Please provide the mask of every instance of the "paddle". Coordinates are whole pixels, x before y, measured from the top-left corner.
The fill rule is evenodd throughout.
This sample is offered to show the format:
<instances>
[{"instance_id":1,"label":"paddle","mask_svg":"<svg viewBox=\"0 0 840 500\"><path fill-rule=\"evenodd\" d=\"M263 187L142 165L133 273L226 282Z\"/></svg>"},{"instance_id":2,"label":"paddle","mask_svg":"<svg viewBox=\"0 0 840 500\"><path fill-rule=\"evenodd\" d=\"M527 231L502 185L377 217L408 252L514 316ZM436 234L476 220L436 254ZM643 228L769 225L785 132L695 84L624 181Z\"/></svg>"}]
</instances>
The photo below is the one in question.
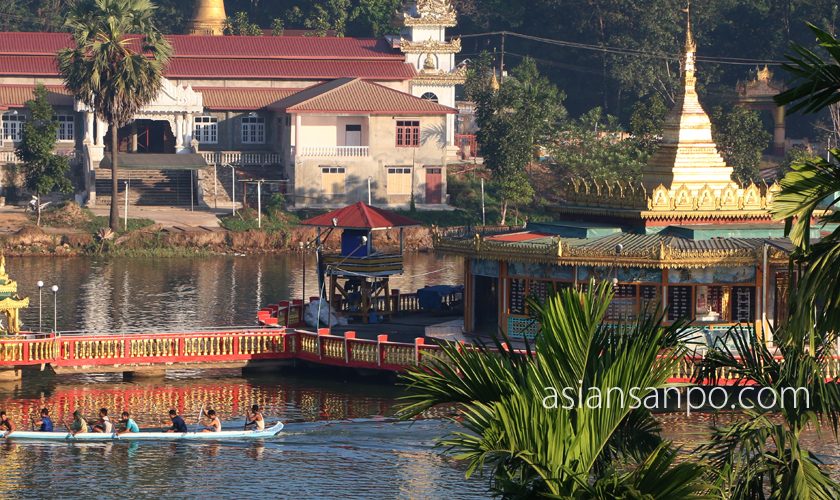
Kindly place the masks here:
<instances>
[{"instance_id":1,"label":"paddle","mask_svg":"<svg viewBox=\"0 0 840 500\"><path fill-rule=\"evenodd\" d=\"M196 430L196 432L200 431L201 423L201 419L204 414L204 411L205 403L202 403L198 417L197 426L198 424L199 429Z\"/></svg>"}]
</instances>

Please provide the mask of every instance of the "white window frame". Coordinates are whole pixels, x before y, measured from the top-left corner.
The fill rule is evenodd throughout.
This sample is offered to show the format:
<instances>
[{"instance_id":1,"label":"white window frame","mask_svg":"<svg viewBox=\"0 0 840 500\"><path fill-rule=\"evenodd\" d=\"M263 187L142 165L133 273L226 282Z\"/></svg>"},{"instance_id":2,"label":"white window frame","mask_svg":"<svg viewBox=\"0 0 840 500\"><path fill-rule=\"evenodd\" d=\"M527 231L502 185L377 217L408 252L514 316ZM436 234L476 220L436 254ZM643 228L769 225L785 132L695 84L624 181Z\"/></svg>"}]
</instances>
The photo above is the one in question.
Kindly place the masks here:
<instances>
[{"instance_id":1,"label":"white window frame","mask_svg":"<svg viewBox=\"0 0 840 500\"><path fill-rule=\"evenodd\" d=\"M218 118L214 116L204 115L194 117L193 138L197 140L201 144L218 144Z\"/></svg>"},{"instance_id":2,"label":"white window frame","mask_svg":"<svg viewBox=\"0 0 840 500\"><path fill-rule=\"evenodd\" d=\"M68 114L59 114L55 116L58 124L56 135L56 140L59 142L75 142L75 116Z\"/></svg>"},{"instance_id":3,"label":"white window frame","mask_svg":"<svg viewBox=\"0 0 840 500\"><path fill-rule=\"evenodd\" d=\"M265 144L265 118L258 116L246 116L241 119L241 140L242 144Z\"/></svg>"},{"instance_id":4,"label":"white window frame","mask_svg":"<svg viewBox=\"0 0 840 500\"><path fill-rule=\"evenodd\" d=\"M4 113L2 117L2 129L0 132L2 135L2 142L9 141L15 143L22 142L23 126L27 118L21 114Z\"/></svg>"}]
</instances>

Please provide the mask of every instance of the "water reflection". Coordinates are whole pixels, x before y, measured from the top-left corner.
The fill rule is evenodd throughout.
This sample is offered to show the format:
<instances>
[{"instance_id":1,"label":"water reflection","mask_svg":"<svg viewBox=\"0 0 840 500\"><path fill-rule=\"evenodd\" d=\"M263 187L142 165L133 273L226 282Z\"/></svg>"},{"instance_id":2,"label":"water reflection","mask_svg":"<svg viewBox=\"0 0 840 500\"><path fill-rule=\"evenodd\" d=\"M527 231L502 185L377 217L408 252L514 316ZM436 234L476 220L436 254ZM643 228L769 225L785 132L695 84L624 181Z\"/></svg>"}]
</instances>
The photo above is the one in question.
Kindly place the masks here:
<instances>
[{"instance_id":1,"label":"water reflection","mask_svg":"<svg viewBox=\"0 0 840 500\"><path fill-rule=\"evenodd\" d=\"M53 325L53 295L49 288L52 284L59 284L57 315L59 330L104 331L152 329L176 330L218 326L246 326L254 324L256 311L267 303L286 298L298 298L304 295L303 275L306 268L306 296L318 295L314 256L308 256L305 262L298 253L272 256L185 258L153 259L149 258L19 257L8 259L7 269L18 282L21 295L31 296L31 307L21 313L25 328L38 330L38 290L35 284L39 279L45 282L42 299L43 326L46 330ZM462 283L463 263L460 258L421 254L406 256L405 275L392 278L392 288L410 291L431 283Z\"/></svg>"}]
</instances>

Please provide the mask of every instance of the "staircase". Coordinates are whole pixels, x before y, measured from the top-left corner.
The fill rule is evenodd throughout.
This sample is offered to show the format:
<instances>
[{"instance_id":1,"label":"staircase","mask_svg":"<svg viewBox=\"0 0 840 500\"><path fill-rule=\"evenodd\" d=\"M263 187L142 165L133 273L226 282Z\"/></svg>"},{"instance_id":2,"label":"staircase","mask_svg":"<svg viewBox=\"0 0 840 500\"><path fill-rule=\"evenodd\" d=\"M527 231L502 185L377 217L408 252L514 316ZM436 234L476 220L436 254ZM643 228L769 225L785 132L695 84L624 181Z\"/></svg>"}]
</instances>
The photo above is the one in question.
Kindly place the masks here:
<instances>
[{"instance_id":1,"label":"staircase","mask_svg":"<svg viewBox=\"0 0 840 500\"><path fill-rule=\"evenodd\" d=\"M129 183L129 204L147 206L188 206L197 201L197 192L194 185L191 189L192 177L190 170L126 170L118 170L118 191L121 202L125 191L125 180ZM111 194L111 169L96 169L96 190L97 204L110 204Z\"/></svg>"}]
</instances>

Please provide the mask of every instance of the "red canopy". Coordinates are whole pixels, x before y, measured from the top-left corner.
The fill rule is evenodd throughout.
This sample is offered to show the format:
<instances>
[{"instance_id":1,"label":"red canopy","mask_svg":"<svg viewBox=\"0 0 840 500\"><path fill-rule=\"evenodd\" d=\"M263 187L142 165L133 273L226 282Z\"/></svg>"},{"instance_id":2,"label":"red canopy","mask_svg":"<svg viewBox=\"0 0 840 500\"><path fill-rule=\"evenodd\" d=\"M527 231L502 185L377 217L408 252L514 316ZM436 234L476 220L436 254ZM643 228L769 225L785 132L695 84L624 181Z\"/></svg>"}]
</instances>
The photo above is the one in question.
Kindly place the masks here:
<instances>
[{"instance_id":1,"label":"red canopy","mask_svg":"<svg viewBox=\"0 0 840 500\"><path fill-rule=\"evenodd\" d=\"M302 221L302 225L325 227L334 227L346 229L385 229L395 227L400 227L420 225L417 221L401 215L374 207L368 205L362 202L357 203Z\"/></svg>"}]
</instances>

